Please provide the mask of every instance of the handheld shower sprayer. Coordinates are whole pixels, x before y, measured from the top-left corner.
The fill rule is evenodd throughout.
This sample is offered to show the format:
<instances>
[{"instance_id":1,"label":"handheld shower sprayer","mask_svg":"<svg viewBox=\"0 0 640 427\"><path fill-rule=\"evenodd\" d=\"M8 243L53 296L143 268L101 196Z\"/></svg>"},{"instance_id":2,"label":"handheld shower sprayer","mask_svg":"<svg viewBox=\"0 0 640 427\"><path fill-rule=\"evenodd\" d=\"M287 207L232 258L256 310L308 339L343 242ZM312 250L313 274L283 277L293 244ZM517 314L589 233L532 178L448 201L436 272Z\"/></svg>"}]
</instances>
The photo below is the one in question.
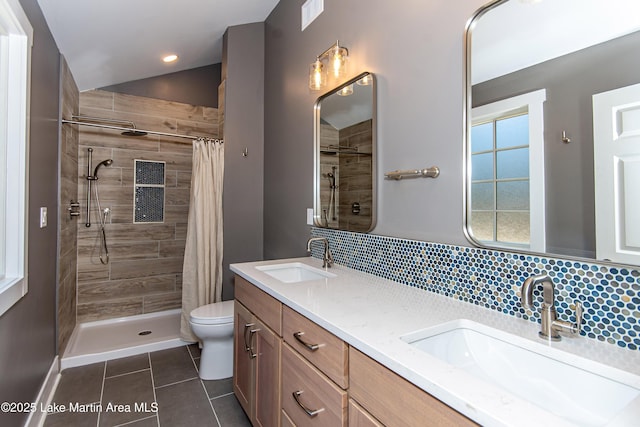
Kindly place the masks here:
<instances>
[{"instance_id":1,"label":"handheld shower sprayer","mask_svg":"<svg viewBox=\"0 0 640 427\"><path fill-rule=\"evenodd\" d=\"M106 159L98 164L94 170L93 174L91 178L91 179L96 180L98 179L98 177L97 173L99 168L104 165L105 166L110 166L113 164L113 160L111 159Z\"/></svg>"}]
</instances>

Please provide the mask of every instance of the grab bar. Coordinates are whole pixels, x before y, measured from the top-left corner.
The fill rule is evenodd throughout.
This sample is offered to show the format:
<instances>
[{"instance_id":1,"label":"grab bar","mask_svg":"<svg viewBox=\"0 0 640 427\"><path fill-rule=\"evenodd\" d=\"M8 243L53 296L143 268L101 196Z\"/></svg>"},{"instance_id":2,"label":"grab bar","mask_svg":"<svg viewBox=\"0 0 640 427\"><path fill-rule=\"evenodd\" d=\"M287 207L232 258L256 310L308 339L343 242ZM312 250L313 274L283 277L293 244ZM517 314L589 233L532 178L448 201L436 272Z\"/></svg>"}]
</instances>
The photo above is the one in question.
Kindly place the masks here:
<instances>
[{"instance_id":1,"label":"grab bar","mask_svg":"<svg viewBox=\"0 0 640 427\"><path fill-rule=\"evenodd\" d=\"M404 178L411 177L428 177L435 178L439 176L440 172L439 167L433 166L429 168L420 169L404 170L396 170L385 174L385 177L389 179L400 180Z\"/></svg>"}]
</instances>

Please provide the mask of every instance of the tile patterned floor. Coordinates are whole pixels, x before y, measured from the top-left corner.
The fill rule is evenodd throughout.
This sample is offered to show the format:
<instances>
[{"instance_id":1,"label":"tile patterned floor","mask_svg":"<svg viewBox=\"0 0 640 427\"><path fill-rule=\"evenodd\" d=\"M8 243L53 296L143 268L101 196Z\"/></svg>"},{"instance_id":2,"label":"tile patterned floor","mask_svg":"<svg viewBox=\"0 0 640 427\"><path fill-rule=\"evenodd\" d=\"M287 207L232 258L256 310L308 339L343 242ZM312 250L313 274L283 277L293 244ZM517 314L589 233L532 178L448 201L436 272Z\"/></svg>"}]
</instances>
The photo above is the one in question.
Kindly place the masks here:
<instances>
[{"instance_id":1,"label":"tile patterned floor","mask_svg":"<svg viewBox=\"0 0 640 427\"><path fill-rule=\"evenodd\" d=\"M196 344L68 369L62 372L62 376L45 422L44 427L124 426L139 427L170 427L191 426L236 427L251 426L249 421L232 392L232 380L205 381L200 379L197 374L200 352Z\"/></svg>"}]
</instances>

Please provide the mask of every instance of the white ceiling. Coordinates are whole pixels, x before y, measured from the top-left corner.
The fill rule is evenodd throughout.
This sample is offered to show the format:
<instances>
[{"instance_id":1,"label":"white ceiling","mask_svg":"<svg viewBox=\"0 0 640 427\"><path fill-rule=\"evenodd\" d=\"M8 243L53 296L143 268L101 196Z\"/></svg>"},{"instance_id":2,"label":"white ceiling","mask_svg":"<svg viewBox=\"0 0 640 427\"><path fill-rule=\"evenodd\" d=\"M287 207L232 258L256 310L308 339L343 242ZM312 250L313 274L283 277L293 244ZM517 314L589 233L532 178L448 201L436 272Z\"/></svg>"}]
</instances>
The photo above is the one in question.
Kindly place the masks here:
<instances>
[{"instance_id":1,"label":"white ceiling","mask_svg":"<svg viewBox=\"0 0 640 427\"><path fill-rule=\"evenodd\" d=\"M554 58L639 30L640 26L640 0L512 0L488 12L481 17L472 31L472 84L479 83Z\"/></svg>"},{"instance_id":2,"label":"white ceiling","mask_svg":"<svg viewBox=\"0 0 640 427\"><path fill-rule=\"evenodd\" d=\"M222 37L228 26L264 21L280 0L115 0L99 1L77 0L38 0L43 13L59 49L64 56L80 90L86 90L213 64L222 62ZM170 53L179 55L179 60L172 64L164 64L160 58Z\"/></svg>"}]
</instances>

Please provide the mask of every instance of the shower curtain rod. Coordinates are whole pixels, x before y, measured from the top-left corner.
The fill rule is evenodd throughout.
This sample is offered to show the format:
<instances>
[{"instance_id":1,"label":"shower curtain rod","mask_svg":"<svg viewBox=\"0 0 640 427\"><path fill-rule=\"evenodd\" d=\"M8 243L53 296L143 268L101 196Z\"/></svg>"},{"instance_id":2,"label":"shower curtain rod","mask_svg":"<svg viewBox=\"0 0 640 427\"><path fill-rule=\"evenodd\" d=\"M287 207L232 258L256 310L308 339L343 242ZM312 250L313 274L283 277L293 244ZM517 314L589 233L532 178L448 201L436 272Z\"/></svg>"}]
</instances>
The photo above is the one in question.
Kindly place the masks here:
<instances>
[{"instance_id":1,"label":"shower curtain rod","mask_svg":"<svg viewBox=\"0 0 640 427\"><path fill-rule=\"evenodd\" d=\"M147 134L171 137L184 138L192 140L204 139L219 142L223 142L224 140L216 138L207 137L201 136L187 135L175 134L163 132L146 130L128 127L124 127L94 123L70 120L63 119L60 121L64 124L71 124L88 126L122 131L130 131L134 130L138 132L143 132Z\"/></svg>"}]
</instances>

